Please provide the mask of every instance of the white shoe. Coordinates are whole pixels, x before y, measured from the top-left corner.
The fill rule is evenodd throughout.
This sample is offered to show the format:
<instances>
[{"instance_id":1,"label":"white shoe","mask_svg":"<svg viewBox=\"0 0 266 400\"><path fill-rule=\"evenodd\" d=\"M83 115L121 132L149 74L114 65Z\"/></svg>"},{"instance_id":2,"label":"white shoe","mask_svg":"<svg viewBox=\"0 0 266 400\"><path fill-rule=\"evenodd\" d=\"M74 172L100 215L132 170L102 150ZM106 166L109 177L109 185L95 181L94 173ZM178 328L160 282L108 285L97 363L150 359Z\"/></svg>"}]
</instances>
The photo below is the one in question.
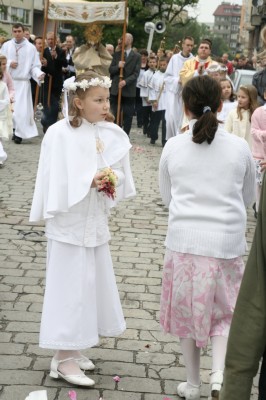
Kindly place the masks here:
<instances>
[{"instance_id":1,"label":"white shoe","mask_svg":"<svg viewBox=\"0 0 266 400\"><path fill-rule=\"evenodd\" d=\"M191 384L189 385L194 387L187 388L187 382L183 382L179 384L177 388L177 392L178 396L185 398L187 400L200 400L200 386L202 385L197 386L191 385Z\"/></svg>"},{"instance_id":2,"label":"white shoe","mask_svg":"<svg viewBox=\"0 0 266 400\"><path fill-rule=\"evenodd\" d=\"M215 398L219 399L219 394L222 386L223 380L223 371L221 370L216 370L218 371L211 372L210 377L211 395L214 399Z\"/></svg>"},{"instance_id":3,"label":"white shoe","mask_svg":"<svg viewBox=\"0 0 266 400\"><path fill-rule=\"evenodd\" d=\"M95 365L93 363L90 359L83 355L82 354L80 358L75 358L75 360L78 364L81 370L87 370L91 371L95 369Z\"/></svg>"},{"instance_id":4,"label":"white shoe","mask_svg":"<svg viewBox=\"0 0 266 400\"><path fill-rule=\"evenodd\" d=\"M70 358L62 360L57 360L53 357L51 364L50 377L57 379L61 378L70 383L80 386L91 386L95 385L95 382L84 374L85 373L82 373L78 375L65 375L58 371L58 366L62 363L66 362L67 361L75 361L75 359L74 358Z\"/></svg>"}]
</instances>

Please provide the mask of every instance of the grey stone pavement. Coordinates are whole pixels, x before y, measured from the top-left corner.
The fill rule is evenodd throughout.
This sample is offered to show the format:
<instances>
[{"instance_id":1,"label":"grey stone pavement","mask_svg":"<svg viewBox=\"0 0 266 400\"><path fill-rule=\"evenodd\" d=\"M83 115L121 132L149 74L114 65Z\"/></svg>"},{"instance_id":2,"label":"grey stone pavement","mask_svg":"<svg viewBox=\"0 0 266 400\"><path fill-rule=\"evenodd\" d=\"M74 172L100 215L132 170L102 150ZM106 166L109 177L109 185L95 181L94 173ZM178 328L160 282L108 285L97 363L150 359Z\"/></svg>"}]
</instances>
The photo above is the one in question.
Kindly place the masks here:
<instances>
[{"instance_id":1,"label":"grey stone pavement","mask_svg":"<svg viewBox=\"0 0 266 400\"><path fill-rule=\"evenodd\" d=\"M5 144L8 160L0 171L0 304L1 308L0 337L0 400L24 400L30 391L47 389L49 400L67 400L69 389L75 389L79 400L97 400L101 397L105 400L177 400L176 387L179 382L185 379L185 370L179 344L177 338L161 333L158 321L164 248L163 244L167 225L167 210L161 205L157 179L159 158L162 150L159 141L155 146L151 146L148 140L134 124L131 135L132 149L131 153L132 165L137 191L137 195L134 199L121 203L112 214L110 225L112 233L111 247L117 282L127 323L127 329L124 335L117 338L103 338L98 346L85 352L96 364L96 369L91 377L96 380L96 387L89 389L78 389L61 380L54 380L49 377L49 368L52 352L38 348L38 334L45 280L45 249L46 243L43 224L32 226L28 220L42 135L19 145L12 142ZM201 362L202 398L208 399L209 391L209 370L211 363L211 351L208 346L203 352ZM251 244L256 223L252 211L248 210L247 240ZM252 399L257 399L257 377L256 379ZM121 378L119 383L112 379L117 375Z\"/></svg>"}]
</instances>

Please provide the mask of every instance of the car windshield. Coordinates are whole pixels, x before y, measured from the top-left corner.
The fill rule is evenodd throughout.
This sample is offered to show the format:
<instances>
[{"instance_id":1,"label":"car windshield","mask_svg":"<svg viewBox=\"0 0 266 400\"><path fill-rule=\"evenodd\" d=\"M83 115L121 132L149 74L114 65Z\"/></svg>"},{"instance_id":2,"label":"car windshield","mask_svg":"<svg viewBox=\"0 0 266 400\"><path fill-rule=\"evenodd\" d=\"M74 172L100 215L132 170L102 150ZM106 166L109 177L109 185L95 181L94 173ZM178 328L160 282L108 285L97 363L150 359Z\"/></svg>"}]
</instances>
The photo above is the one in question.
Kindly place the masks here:
<instances>
[{"instance_id":1,"label":"car windshield","mask_svg":"<svg viewBox=\"0 0 266 400\"><path fill-rule=\"evenodd\" d=\"M239 86L243 85L241 86L251 85L252 83L252 81L253 75L241 75L239 83Z\"/></svg>"}]
</instances>

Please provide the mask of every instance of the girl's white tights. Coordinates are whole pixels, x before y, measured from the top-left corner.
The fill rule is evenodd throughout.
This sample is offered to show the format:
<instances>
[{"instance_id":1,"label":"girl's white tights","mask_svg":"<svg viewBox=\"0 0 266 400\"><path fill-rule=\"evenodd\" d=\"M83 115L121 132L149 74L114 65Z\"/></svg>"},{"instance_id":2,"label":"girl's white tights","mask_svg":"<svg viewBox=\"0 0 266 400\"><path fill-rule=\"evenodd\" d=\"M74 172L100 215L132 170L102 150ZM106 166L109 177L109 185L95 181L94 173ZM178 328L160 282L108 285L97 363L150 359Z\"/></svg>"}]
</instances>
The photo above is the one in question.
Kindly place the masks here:
<instances>
[{"instance_id":1,"label":"girl's white tights","mask_svg":"<svg viewBox=\"0 0 266 400\"><path fill-rule=\"evenodd\" d=\"M196 343L195 340L191 339L180 338L181 349L183 354L186 369L188 385L195 386L200 385L200 348L196 347ZM212 352L212 372L219 370L224 370L224 366L226 350L227 346L227 338L222 336L211 336Z\"/></svg>"},{"instance_id":2,"label":"girl's white tights","mask_svg":"<svg viewBox=\"0 0 266 400\"><path fill-rule=\"evenodd\" d=\"M76 362L73 359L60 364L59 363L58 369L62 374L67 375L82 375L83 373ZM79 351L69 350L58 350L55 354L55 359L58 360L63 360L71 358L76 358L74 359L80 358L81 354Z\"/></svg>"},{"instance_id":3,"label":"girl's white tights","mask_svg":"<svg viewBox=\"0 0 266 400\"><path fill-rule=\"evenodd\" d=\"M228 339L227 337L219 336L213 336L212 338L211 336L212 352L212 371L222 370L223 372L224 368L225 359L227 344Z\"/></svg>"},{"instance_id":4,"label":"girl's white tights","mask_svg":"<svg viewBox=\"0 0 266 400\"><path fill-rule=\"evenodd\" d=\"M191 387L200 385L200 348L196 347L196 341L190 338L180 338L181 349L183 354L186 369L187 377L188 389L190 384L192 386Z\"/></svg>"}]
</instances>

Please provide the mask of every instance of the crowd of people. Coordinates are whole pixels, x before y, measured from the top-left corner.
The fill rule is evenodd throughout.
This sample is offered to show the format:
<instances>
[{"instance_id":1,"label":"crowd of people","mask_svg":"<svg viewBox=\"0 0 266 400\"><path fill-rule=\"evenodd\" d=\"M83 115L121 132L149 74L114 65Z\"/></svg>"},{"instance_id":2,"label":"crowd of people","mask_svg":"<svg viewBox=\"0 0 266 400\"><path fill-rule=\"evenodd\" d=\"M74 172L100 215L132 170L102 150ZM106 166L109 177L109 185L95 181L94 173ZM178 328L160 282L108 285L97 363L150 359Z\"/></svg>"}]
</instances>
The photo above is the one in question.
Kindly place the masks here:
<instances>
[{"instance_id":1,"label":"crowd of people","mask_svg":"<svg viewBox=\"0 0 266 400\"><path fill-rule=\"evenodd\" d=\"M177 386L178 395L186 399L199 400L201 391L200 366L200 350L210 339L212 347L211 396L215 398L233 399L238 397L238 388L242 387L241 399L249 399L252 380L265 350L265 314L257 313L258 327L254 340L259 340L255 361L249 366L244 356L246 341L240 339L250 276L260 274L261 280L253 279L254 292L260 291L256 285L260 284L262 289L256 298L257 304L265 295L265 244L264 235L266 147L266 87L257 89L264 81L264 72L254 58L250 63L244 55L230 63L227 53L213 59L211 39L200 40L197 55L193 55L194 39L190 35L184 38L180 49L166 51L161 47L157 53L134 49L132 34L125 33L124 50L120 38L116 46L101 43L101 27L88 27L85 32L86 43L77 48L73 36L67 36L65 42L60 45L54 32L48 32L45 41L40 37L33 38L18 22L12 28L13 38L3 43L0 52L0 138L5 139L12 135L15 144L38 135L34 110L40 103L43 108L41 122L44 134L30 218L33 222L45 219L47 240L47 272L40 338L40 347L56 350L51 365L50 377L82 386L92 386L96 383L82 371L95 369L93 362L82 354L82 350L96 345L100 336L118 336L126 327L116 285L108 243L110 239L108 220L110 209L121 200L136 195L129 161L130 135L134 114L138 125L153 146L160 137L159 128L161 123L161 143L163 148L159 168L159 188L164 203L169 209L169 215L162 285L160 323L163 330L179 337L188 379ZM243 282L244 266L242 257L245 253L246 208L252 204L259 223ZM231 77L235 69L259 69L254 76L254 85L241 86L236 94ZM260 381L260 400L265 400L266 361L264 356ZM226 358L227 343L232 317L234 321ZM8 157L0 144L0 163ZM251 305L247 330L253 322ZM240 294L235 314L234 310L240 286ZM241 373L248 375L245 386ZM240 346L234 356L234 346ZM65 93L62 107L62 89ZM224 367L226 380L223 386ZM58 118L61 110L64 118Z\"/></svg>"}]
</instances>

